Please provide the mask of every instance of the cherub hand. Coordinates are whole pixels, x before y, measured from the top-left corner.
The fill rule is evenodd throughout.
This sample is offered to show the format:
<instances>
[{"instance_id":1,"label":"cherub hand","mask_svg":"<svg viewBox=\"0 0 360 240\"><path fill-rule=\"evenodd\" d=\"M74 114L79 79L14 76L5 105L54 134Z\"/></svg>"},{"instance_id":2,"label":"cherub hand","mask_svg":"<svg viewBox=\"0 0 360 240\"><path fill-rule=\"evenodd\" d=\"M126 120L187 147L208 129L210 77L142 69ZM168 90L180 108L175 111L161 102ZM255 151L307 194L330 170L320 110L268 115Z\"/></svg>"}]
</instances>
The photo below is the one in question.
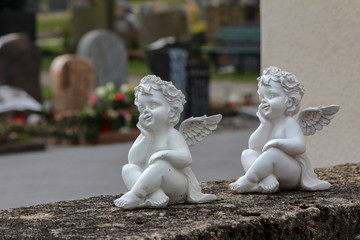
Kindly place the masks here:
<instances>
[{"instance_id":1,"label":"cherub hand","mask_svg":"<svg viewBox=\"0 0 360 240\"><path fill-rule=\"evenodd\" d=\"M167 158L168 154L164 151L160 151L155 153L149 158L148 165L149 165L156 161L157 160L161 159L164 160Z\"/></svg>"},{"instance_id":2,"label":"cherub hand","mask_svg":"<svg viewBox=\"0 0 360 240\"><path fill-rule=\"evenodd\" d=\"M268 149L272 147L277 148L280 144L280 140L278 139L275 139L271 140L265 144L262 150L264 152L268 150Z\"/></svg>"},{"instance_id":3,"label":"cherub hand","mask_svg":"<svg viewBox=\"0 0 360 240\"><path fill-rule=\"evenodd\" d=\"M268 121L264 116L262 112L262 110L261 105L260 105L256 114L262 124L264 124L268 123Z\"/></svg>"},{"instance_id":4,"label":"cherub hand","mask_svg":"<svg viewBox=\"0 0 360 240\"><path fill-rule=\"evenodd\" d=\"M143 128L141 122L139 121L136 125L136 126L140 131L143 135L148 136L149 134L149 132Z\"/></svg>"}]
</instances>

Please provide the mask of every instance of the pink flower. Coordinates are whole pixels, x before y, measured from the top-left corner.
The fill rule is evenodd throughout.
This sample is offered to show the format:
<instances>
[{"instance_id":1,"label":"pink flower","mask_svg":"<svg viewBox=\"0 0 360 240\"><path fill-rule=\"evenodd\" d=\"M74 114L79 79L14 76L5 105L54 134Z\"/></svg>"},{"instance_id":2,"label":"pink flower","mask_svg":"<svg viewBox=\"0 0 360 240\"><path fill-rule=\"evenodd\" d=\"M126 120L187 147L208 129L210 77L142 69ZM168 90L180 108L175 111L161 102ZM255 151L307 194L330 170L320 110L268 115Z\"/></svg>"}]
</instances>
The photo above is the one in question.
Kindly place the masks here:
<instances>
[{"instance_id":1,"label":"pink flower","mask_svg":"<svg viewBox=\"0 0 360 240\"><path fill-rule=\"evenodd\" d=\"M93 93L89 96L88 103L93 106L97 104L99 101L99 100L98 96L94 93Z\"/></svg>"}]
</instances>

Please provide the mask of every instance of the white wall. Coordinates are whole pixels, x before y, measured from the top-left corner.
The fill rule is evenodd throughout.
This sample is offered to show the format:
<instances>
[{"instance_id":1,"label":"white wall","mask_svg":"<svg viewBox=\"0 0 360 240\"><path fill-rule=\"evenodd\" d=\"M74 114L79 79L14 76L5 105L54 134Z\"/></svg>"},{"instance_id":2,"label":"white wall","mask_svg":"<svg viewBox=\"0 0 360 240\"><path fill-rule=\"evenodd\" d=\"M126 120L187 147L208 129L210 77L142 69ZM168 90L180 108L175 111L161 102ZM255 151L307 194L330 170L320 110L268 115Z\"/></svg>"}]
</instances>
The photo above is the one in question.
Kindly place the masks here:
<instances>
[{"instance_id":1,"label":"white wall","mask_svg":"<svg viewBox=\"0 0 360 240\"><path fill-rule=\"evenodd\" d=\"M284 70L295 74L304 86L306 90L302 103L302 107L336 104L340 104L340 110L330 124L321 131L310 137L306 137L308 153L315 167L327 166L350 162L360 162L360 32L360 0L262 0L261 3L262 69L270 65L277 66Z\"/></svg>"}]
</instances>

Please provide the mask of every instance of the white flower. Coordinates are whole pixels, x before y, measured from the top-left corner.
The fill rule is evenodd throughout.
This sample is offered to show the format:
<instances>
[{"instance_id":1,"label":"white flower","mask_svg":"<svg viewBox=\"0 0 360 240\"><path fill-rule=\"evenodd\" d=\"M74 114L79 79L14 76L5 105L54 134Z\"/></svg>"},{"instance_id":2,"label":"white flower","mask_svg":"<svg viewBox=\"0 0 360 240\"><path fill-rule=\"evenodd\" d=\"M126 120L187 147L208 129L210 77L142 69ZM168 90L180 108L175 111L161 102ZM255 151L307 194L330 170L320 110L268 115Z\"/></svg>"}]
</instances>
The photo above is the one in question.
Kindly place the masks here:
<instances>
[{"instance_id":1,"label":"white flower","mask_svg":"<svg viewBox=\"0 0 360 240\"><path fill-rule=\"evenodd\" d=\"M108 82L105 86L106 90L110 92L110 91L114 91L115 90L115 86L114 83L110 82Z\"/></svg>"},{"instance_id":2,"label":"white flower","mask_svg":"<svg viewBox=\"0 0 360 240\"><path fill-rule=\"evenodd\" d=\"M99 88L98 86L95 90L96 95L100 97L103 97L104 96L106 91L105 87L101 86Z\"/></svg>"},{"instance_id":3,"label":"white flower","mask_svg":"<svg viewBox=\"0 0 360 240\"><path fill-rule=\"evenodd\" d=\"M129 92L130 86L129 88L129 84L122 84L120 88L120 91L124 93Z\"/></svg>"}]
</instances>

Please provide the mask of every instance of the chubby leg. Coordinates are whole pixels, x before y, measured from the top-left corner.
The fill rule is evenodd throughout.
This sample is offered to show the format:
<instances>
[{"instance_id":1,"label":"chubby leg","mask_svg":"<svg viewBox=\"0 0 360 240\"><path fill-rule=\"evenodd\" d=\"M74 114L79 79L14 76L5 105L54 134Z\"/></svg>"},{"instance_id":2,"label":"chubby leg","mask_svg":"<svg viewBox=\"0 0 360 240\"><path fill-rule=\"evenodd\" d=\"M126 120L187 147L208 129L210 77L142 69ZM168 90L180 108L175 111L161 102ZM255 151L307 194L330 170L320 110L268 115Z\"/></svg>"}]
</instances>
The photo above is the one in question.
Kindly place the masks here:
<instances>
[{"instance_id":1,"label":"chubby leg","mask_svg":"<svg viewBox=\"0 0 360 240\"><path fill-rule=\"evenodd\" d=\"M144 170L137 165L133 164L127 164L123 167L122 172L122 176L125 184L129 191L130 191L140 177Z\"/></svg>"},{"instance_id":2,"label":"chubby leg","mask_svg":"<svg viewBox=\"0 0 360 240\"><path fill-rule=\"evenodd\" d=\"M144 171L138 179L130 191L115 201L115 205L121 207L129 209L144 207L165 207L169 201L168 195L175 198L184 199L187 188L187 180L185 175L177 169L173 168L167 161L161 160L157 160Z\"/></svg>"},{"instance_id":3,"label":"chubby leg","mask_svg":"<svg viewBox=\"0 0 360 240\"><path fill-rule=\"evenodd\" d=\"M243 177L239 178L236 182L230 185L230 189L238 192L273 192L277 190L279 183L276 181L280 181L280 186L283 182L289 188L293 188L297 186L299 182L301 173L301 168L296 160L280 150L276 148L270 148L265 152L261 154L251 166Z\"/></svg>"},{"instance_id":4,"label":"chubby leg","mask_svg":"<svg viewBox=\"0 0 360 240\"><path fill-rule=\"evenodd\" d=\"M247 149L243 151L241 157L241 162L245 172L247 172L257 159L260 155L259 153L254 150L250 149ZM239 185L238 181L241 179L239 177L239 180L229 185L230 189L235 191L239 188L238 184ZM254 192L257 189L253 189ZM257 191L259 191L258 189Z\"/></svg>"},{"instance_id":5,"label":"chubby leg","mask_svg":"<svg viewBox=\"0 0 360 240\"><path fill-rule=\"evenodd\" d=\"M259 153L254 150L250 149L247 149L243 151L241 157L241 162L243 167L246 173L249 169L260 155L260 153Z\"/></svg>"},{"instance_id":6,"label":"chubby leg","mask_svg":"<svg viewBox=\"0 0 360 240\"><path fill-rule=\"evenodd\" d=\"M266 177L262 180L260 184L261 188L261 192L266 193L271 193L276 192L279 187L279 183L276 178L273 174L270 174L270 175ZM246 172L249 170L252 165L260 155L260 153L250 149L246 149L248 150L243 151L241 160L242 162L243 167ZM233 186L234 189L237 186Z\"/></svg>"}]
</instances>

